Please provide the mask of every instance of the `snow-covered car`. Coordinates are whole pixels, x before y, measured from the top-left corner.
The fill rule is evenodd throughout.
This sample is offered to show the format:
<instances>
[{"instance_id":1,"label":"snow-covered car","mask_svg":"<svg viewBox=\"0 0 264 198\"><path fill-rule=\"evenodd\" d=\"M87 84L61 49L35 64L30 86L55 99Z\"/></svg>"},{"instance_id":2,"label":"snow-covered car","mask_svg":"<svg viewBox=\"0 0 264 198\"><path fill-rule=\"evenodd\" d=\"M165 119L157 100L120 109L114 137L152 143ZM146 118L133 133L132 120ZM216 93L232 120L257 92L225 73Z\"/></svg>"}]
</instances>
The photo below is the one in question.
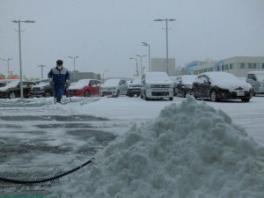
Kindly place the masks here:
<instances>
[{"instance_id":1,"label":"snow-covered car","mask_svg":"<svg viewBox=\"0 0 264 198\"><path fill-rule=\"evenodd\" d=\"M173 82L169 77L166 72L146 72L146 73L142 75L142 79L141 98L142 98L146 100L151 99L163 99L168 98L171 100L173 100Z\"/></svg>"},{"instance_id":2,"label":"snow-covered car","mask_svg":"<svg viewBox=\"0 0 264 198\"><path fill-rule=\"evenodd\" d=\"M250 71L252 72L248 72L246 81L251 84L254 90L254 94L264 94L264 71Z\"/></svg>"},{"instance_id":3,"label":"snow-covered car","mask_svg":"<svg viewBox=\"0 0 264 198\"><path fill-rule=\"evenodd\" d=\"M187 94L192 95L192 89L193 83L196 79L197 76L195 75L181 75L183 76L178 76L176 79L174 94L178 96L181 96L186 97Z\"/></svg>"},{"instance_id":4,"label":"snow-covered car","mask_svg":"<svg viewBox=\"0 0 264 198\"><path fill-rule=\"evenodd\" d=\"M123 79L109 79L105 81L101 87L100 94L102 96L110 95L116 97L118 97L120 95L126 95L128 86L127 84L127 80Z\"/></svg>"},{"instance_id":5,"label":"snow-covered car","mask_svg":"<svg viewBox=\"0 0 264 198\"><path fill-rule=\"evenodd\" d=\"M5 87L0 87L0 98L13 98L20 97L20 81L18 80L13 80L15 81L8 82ZM32 86L36 83L29 81L23 81L23 96L27 98L30 97L31 93L31 90Z\"/></svg>"},{"instance_id":6,"label":"snow-covered car","mask_svg":"<svg viewBox=\"0 0 264 198\"><path fill-rule=\"evenodd\" d=\"M218 101L224 99L240 99L244 102L249 102L253 95L253 90L252 86L248 83L239 79L235 76L232 74L225 72L207 72L199 75L198 76L196 80L193 84L193 94L195 98L208 99L212 101Z\"/></svg>"},{"instance_id":7,"label":"snow-covered car","mask_svg":"<svg viewBox=\"0 0 264 198\"><path fill-rule=\"evenodd\" d=\"M82 79L76 82L71 83L68 90L70 96L79 96L88 97L92 96L99 95L101 85L101 81L100 81L96 79Z\"/></svg>"},{"instance_id":8,"label":"snow-covered car","mask_svg":"<svg viewBox=\"0 0 264 198\"><path fill-rule=\"evenodd\" d=\"M130 97L132 97L136 95L137 97L140 96L141 89L142 87L142 83L140 79L133 79L135 80L128 81L128 86L127 93L126 95Z\"/></svg>"},{"instance_id":9,"label":"snow-covered car","mask_svg":"<svg viewBox=\"0 0 264 198\"><path fill-rule=\"evenodd\" d=\"M53 88L52 88L48 79L44 80L42 80L38 82L37 83L37 84L32 87L31 92L31 96L34 97L48 97L53 95Z\"/></svg>"}]
</instances>

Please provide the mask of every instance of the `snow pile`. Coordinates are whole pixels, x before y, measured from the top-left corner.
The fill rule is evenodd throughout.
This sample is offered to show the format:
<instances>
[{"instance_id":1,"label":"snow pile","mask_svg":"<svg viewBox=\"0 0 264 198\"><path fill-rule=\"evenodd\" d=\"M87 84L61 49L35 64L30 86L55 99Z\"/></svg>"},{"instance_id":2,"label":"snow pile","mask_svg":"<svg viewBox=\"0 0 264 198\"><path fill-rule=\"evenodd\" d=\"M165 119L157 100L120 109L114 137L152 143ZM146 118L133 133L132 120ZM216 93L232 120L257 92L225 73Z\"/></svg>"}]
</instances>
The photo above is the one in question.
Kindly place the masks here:
<instances>
[{"instance_id":1,"label":"snow pile","mask_svg":"<svg viewBox=\"0 0 264 198\"><path fill-rule=\"evenodd\" d=\"M242 197L249 198L263 198L264 192L264 149L247 136L245 132L237 126L233 124L231 118L221 111L197 102L190 97L180 105L173 104L165 108L157 119L151 123L133 127L124 135L119 137L99 153L95 157L96 159L94 164L70 176L69 180L53 195L54 197L97 198L210 198L237 198Z\"/></svg>"}]
</instances>

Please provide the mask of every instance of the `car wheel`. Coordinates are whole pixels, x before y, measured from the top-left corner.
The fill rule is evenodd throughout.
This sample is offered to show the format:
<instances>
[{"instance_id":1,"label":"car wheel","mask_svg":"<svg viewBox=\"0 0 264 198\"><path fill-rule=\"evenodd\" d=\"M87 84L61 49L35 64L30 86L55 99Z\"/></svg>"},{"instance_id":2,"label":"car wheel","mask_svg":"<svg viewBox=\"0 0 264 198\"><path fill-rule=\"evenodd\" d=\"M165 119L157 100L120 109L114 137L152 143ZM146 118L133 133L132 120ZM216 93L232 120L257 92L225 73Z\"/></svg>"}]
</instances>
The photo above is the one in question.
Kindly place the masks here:
<instances>
[{"instance_id":1,"label":"car wheel","mask_svg":"<svg viewBox=\"0 0 264 198\"><path fill-rule=\"evenodd\" d=\"M47 91L46 93L45 91L44 97L50 97L51 95L51 93Z\"/></svg>"},{"instance_id":2,"label":"car wheel","mask_svg":"<svg viewBox=\"0 0 264 198\"><path fill-rule=\"evenodd\" d=\"M192 91L192 94L195 99L199 99L198 98L196 91Z\"/></svg>"},{"instance_id":3,"label":"car wheel","mask_svg":"<svg viewBox=\"0 0 264 198\"><path fill-rule=\"evenodd\" d=\"M16 98L16 94L14 92L10 92L12 93L9 93L9 98L12 99Z\"/></svg>"},{"instance_id":4,"label":"car wheel","mask_svg":"<svg viewBox=\"0 0 264 198\"><path fill-rule=\"evenodd\" d=\"M211 91L210 95L210 99L212 102L216 102L217 100L217 95L216 91L212 90L214 91Z\"/></svg>"},{"instance_id":5,"label":"car wheel","mask_svg":"<svg viewBox=\"0 0 264 198\"><path fill-rule=\"evenodd\" d=\"M118 97L120 95L120 91L118 89L116 95L114 95L114 97Z\"/></svg>"},{"instance_id":6,"label":"car wheel","mask_svg":"<svg viewBox=\"0 0 264 198\"><path fill-rule=\"evenodd\" d=\"M169 100L172 101L173 101L173 97L170 97Z\"/></svg>"},{"instance_id":7,"label":"car wheel","mask_svg":"<svg viewBox=\"0 0 264 198\"><path fill-rule=\"evenodd\" d=\"M90 97L91 95L91 93L89 92L85 92L83 96L86 97Z\"/></svg>"},{"instance_id":8,"label":"car wheel","mask_svg":"<svg viewBox=\"0 0 264 198\"><path fill-rule=\"evenodd\" d=\"M241 98L242 102L249 102L250 100L250 98Z\"/></svg>"}]
</instances>

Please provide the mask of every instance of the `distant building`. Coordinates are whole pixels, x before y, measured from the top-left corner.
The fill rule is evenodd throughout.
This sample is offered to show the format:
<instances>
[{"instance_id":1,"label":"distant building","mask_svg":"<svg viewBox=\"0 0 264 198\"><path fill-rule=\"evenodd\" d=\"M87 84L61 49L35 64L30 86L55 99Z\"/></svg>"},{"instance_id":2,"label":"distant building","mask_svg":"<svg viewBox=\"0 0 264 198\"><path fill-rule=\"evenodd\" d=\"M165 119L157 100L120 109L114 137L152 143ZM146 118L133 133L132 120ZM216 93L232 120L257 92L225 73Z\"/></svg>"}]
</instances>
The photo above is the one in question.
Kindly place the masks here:
<instances>
[{"instance_id":1,"label":"distant building","mask_svg":"<svg viewBox=\"0 0 264 198\"><path fill-rule=\"evenodd\" d=\"M167 72L167 65L166 58L152 58L151 60L151 64L150 71L156 71L163 72ZM175 63L175 58L169 58L169 62L168 73L169 76L174 76L176 74Z\"/></svg>"},{"instance_id":2,"label":"distant building","mask_svg":"<svg viewBox=\"0 0 264 198\"><path fill-rule=\"evenodd\" d=\"M250 56L238 56L234 57L228 58L220 61L216 64L214 70L217 71L224 71L229 72L239 77L245 77L249 71L264 71L264 56L254 56L256 57Z\"/></svg>"},{"instance_id":3,"label":"distant building","mask_svg":"<svg viewBox=\"0 0 264 198\"><path fill-rule=\"evenodd\" d=\"M218 62L210 59L206 59L208 60L200 61L194 61L186 66L187 68L188 73L191 74L199 74L205 72L214 71L215 64Z\"/></svg>"},{"instance_id":4,"label":"distant building","mask_svg":"<svg viewBox=\"0 0 264 198\"><path fill-rule=\"evenodd\" d=\"M253 71L257 70L264 71L264 56L237 56L229 58L228 58L218 61L207 60L205 61L194 61L186 65L186 68L189 74L199 74L204 72L213 71L223 71L231 73L239 77L245 77L249 71Z\"/></svg>"},{"instance_id":5,"label":"distant building","mask_svg":"<svg viewBox=\"0 0 264 198\"><path fill-rule=\"evenodd\" d=\"M74 71L70 71L70 77L72 82L73 82L83 79L96 79L100 80L101 78L100 74L97 74L93 72L84 72Z\"/></svg>"}]
</instances>

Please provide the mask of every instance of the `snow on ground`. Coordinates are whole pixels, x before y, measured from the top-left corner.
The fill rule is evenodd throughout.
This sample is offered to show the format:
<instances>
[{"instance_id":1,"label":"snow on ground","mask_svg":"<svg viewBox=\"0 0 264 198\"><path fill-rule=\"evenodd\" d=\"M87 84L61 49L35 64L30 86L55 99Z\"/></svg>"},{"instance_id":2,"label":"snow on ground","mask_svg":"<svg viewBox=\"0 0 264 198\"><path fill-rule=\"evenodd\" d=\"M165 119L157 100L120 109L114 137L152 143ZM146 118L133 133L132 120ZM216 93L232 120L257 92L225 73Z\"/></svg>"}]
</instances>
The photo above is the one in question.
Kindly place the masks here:
<instances>
[{"instance_id":1,"label":"snow on ground","mask_svg":"<svg viewBox=\"0 0 264 198\"><path fill-rule=\"evenodd\" d=\"M118 136L125 134L136 123L137 127L144 126L144 122L150 122L157 118L161 110L165 107L174 103L178 105L186 99L175 97L173 101L145 101L139 98L130 98L126 97L110 98L106 97L100 98L95 97L89 98L84 98L72 97L71 99L67 98L64 105L54 104L53 98L38 98L22 100L0 100L0 174L6 176L15 176L19 175L20 178L29 178L41 176L49 176L53 175L59 171L68 169L78 165L92 156L111 142ZM248 103L242 103L239 101L232 101L215 103L204 101L210 106L223 111L232 118L233 122L246 130L250 137L259 143L264 145L264 136L263 132L264 124L264 97L255 97ZM0 184L0 192L2 193L6 188L1 188ZM189 122L188 118L182 122Z\"/></svg>"}]
</instances>

